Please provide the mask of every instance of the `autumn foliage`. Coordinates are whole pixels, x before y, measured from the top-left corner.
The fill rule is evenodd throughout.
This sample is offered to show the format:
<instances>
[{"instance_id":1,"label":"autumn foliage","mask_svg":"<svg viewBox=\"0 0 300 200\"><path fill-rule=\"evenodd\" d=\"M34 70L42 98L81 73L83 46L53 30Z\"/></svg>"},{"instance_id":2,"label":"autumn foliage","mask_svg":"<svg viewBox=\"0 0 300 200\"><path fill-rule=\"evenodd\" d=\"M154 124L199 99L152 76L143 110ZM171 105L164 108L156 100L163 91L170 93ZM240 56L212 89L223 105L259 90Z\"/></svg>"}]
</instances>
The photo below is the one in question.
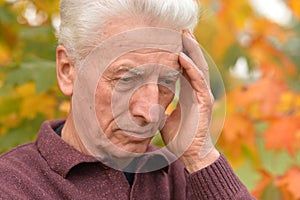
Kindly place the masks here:
<instances>
[{"instance_id":1,"label":"autumn foliage","mask_svg":"<svg viewBox=\"0 0 300 200\"><path fill-rule=\"evenodd\" d=\"M278 199L291 200L300 198L300 79L299 75L300 67L300 0L285 0L284 4L291 14L290 19L286 24L280 24L265 17L260 13L246 0L203 0L201 12L200 22L195 31L196 38L212 57L221 73L226 87L226 94L217 94L216 105L225 107L225 104L218 104L226 99L226 118L217 146L227 157L238 175L256 197L263 200ZM42 0L9 1L0 0L0 153L17 145L34 140L40 125L44 120L62 117L66 115L69 105L68 99L61 94L56 85L55 70L55 50L56 46L55 31L58 18L59 0ZM241 60L248 71L244 76L238 76L234 73Z\"/></svg>"}]
</instances>

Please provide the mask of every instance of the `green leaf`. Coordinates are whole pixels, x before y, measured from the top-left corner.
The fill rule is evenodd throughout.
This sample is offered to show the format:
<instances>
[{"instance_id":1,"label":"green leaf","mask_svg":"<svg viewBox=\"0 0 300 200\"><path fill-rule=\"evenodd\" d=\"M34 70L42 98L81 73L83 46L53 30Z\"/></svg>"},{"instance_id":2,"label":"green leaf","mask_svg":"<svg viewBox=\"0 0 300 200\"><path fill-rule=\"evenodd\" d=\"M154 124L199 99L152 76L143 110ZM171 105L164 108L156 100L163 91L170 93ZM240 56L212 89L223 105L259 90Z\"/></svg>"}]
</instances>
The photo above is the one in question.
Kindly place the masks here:
<instances>
[{"instance_id":1,"label":"green leaf","mask_svg":"<svg viewBox=\"0 0 300 200\"><path fill-rule=\"evenodd\" d=\"M5 98L7 99L3 99L1 100L0 109L0 117L2 117L17 111L19 110L20 102L20 100L19 99L11 98Z\"/></svg>"},{"instance_id":2,"label":"green leaf","mask_svg":"<svg viewBox=\"0 0 300 200\"><path fill-rule=\"evenodd\" d=\"M49 25L45 25L38 27L22 27L22 29L20 32L20 38L23 43L24 47L23 52L23 57L39 57L45 59L51 60L55 61L55 52L57 44L56 39L54 34L54 30L50 23Z\"/></svg>"},{"instance_id":3,"label":"green leaf","mask_svg":"<svg viewBox=\"0 0 300 200\"><path fill-rule=\"evenodd\" d=\"M242 166L238 167L235 171L237 175L242 181L245 185L249 191L255 190L257 182L260 180L261 176L258 172L257 169L256 171L250 161L246 161Z\"/></svg>"},{"instance_id":4,"label":"green leaf","mask_svg":"<svg viewBox=\"0 0 300 200\"><path fill-rule=\"evenodd\" d=\"M12 129L7 132L7 134L0 136L0 153L1 153L10 149L18 145L30 142L34 140L36 136L40 126L44 120L45 120L43 116L39 115L35 119L31 120L25 120L19 127Z\"/></svg>"},{"instance_id":5,"label":"green leaf","mask_svg":"<svg viewBox=\"0 0 300 200\"><path fill-rule=\"evenodd\" d=\"M274 183L272 183L268 185L264 191L261 197L261 200L282 200L282 196L280 191L275 187Z\"/></svg>"},{"instance_id":6,"label":"green leaf","mask_svg":"<svg viewBox=\"0 0 300 200\"><path fill-rule=\"evenodd\" d=\"M7 6L1 6L0 9L0 20L1 24L12 24L16 22L16 20L17 22L16 17L13 12L10 11Z\"/></svg>"},{"instance_id":7,"label":"green leaf","mask_svg":"<svg viewBox=\"0 0 300 200\"><path fill-rule=\"evenodd\" d=\"M20 67L16 69L9 72L6 79L5 84L16 85L20 85L26 83L30 81L34 81L36 86L36 92L39 93L45 92L55 85L56 81L55 67L55 63L56 62L47 60L36 58L31 61L29 61L21 63Z\"/></svg>"},{"instance_id":8,"label":"green leaf","mask_svg":"<svg viewBox=\"0 0 300 200\"><path fill-rule=\"evenodd\" d=\"M227 51L224 57L225 58L224 61L224 65L228 67L234 66L238 58L242 57L240 56L245 56L245 54L242 48L237 44L233 44Z\"/></svg>"},{"instance_id":9,"label":"green leaf","mask_svg":"<svg viewBox=\"0 0 300 200\"><path fill-rule=\"evenodd\" d=\"M6 86L1 88L0 91L0 99L2 99L8 96L10 96L13 90L13 88L11 86L7 85Z\"/></svg>"},{"instance_id":10,"label":"green leaf","mask_svg":"<svg viewBox=\"0 0 300 200\"><path fill-rule=\"evenodd\" d=\"M296 153L295 157L294 162L295 160L295 165L299 166L300 168L300 150Z\"/></svg>"},{"instance_id":11,"label":"green leaf","mask_svg":"<svg viewBox=\"0 0 300 200\"><path fill-rule=\"evenodd\" d=\"M287 170L289 168L290 168L294 161L293 160L287 151L283 151L267 150L264 146L264 142L260 137L258 140L258 149L262 164L263 168L269 172L271 174L277 176L283 175Z\"/></svg>"},{"instance_id":12,"label":"green leaf","mask_svg":"<svg viewBox=\"0 0 300 200\"><path fill-rule=\"evenodd\" d=\"M156 146L163 147L165 146L161 136L160 132L157 132L155 136L152 138L151 143L152 144Z\"/></svg>"},{"instance_id":13,"label":"green leaf","mask_svg":"<svg viewBox=\"0 0 300 200\"><path fill-rule=\"evenodd\" d=\"M256 133L262 134L269 126L269 123L262 121L260 122L258 122L254 124L254 126Z\"/></svg>"}]
</instances>

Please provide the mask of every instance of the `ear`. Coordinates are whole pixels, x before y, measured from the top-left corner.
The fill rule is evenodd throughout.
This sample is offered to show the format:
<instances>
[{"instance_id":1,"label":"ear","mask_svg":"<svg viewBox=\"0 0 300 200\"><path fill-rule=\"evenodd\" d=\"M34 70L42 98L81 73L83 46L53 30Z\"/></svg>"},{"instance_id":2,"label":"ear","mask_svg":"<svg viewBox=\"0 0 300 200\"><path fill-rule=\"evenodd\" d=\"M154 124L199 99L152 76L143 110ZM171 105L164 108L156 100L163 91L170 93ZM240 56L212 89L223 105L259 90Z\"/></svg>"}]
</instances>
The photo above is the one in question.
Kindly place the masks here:
<instances>
[{"instance_id":1,"label":"ear","mask_svg":"<svg viewBox=\"0 0 300 200\"><path fill-rule=\"evenodd\" d=\"M61 45L59 45L56 50L56 71L58 83L61 90L65 95L70 96L73 94L74 83L76 76L76 70L73 62L69 56L67 51L65 47Z\"/></svg>"}]
</instances>

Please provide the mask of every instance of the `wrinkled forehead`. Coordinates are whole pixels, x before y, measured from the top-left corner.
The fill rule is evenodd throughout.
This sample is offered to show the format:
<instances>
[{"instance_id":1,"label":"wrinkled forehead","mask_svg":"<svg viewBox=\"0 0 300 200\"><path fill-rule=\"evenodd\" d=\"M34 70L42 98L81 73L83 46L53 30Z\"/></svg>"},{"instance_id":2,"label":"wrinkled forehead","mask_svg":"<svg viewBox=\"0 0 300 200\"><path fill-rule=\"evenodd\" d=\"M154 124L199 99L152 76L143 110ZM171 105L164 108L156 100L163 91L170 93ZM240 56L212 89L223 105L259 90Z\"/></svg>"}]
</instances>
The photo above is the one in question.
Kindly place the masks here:
<instances>
[{"instance_id":1,"label":"wrinkled forehead","mask_svg":"<svg viewBox=\"0 0 300 200\"><path fill-rule=\"evenodd\" d=\"M100 74L111 64L119 58L131 52L144 52L156 50L160 52L178 53L182 51L182 33L171 29L152 27L147 27L145 28L140 28L126 31L113 36L104 41L93 50L87 57L82 64L83 65L79 68L84 71L92 69L86 69L97 66L94 70L94 73Z\"/></svg>"},{"instance_id":2,"label":"wrinkled forehead","mask_svg":"<svg viewBox=\"0 0 300 200\"><path fill-rule=\"evenodd\" d=\"M158 49L138 49L124 54L111 63L109 67L106 69L109 71L113 71L120 67L124 66L126 67L133 68L141 66L147 66L147 64L157 64L167 66L172 68L177 69L181 66L180 65L178 61L178 54L176 53Z\"/></svg>"}]
</instances>

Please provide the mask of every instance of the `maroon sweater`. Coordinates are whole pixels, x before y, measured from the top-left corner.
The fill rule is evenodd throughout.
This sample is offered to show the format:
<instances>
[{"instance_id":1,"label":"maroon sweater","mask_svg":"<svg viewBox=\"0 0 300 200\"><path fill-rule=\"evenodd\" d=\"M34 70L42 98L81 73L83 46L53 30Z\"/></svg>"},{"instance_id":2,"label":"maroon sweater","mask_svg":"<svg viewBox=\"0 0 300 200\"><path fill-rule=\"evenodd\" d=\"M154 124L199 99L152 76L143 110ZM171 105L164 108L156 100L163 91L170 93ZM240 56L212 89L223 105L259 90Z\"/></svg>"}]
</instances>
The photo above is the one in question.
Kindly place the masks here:
<instances>
[{"instance_id":1,"label":"maroon sweater","mask_svg":"<svg viewBox=\"0 0 300 200\"><path fill-rule=\"evenodd\" d=\"M172 199L176 200L193 199L253 199L245 187L236 176L223 155L213 164L206 168L189 175L180 161L176 161L167 167L156 171L136 174L131 188L123 172L102 165L99 161L92 157L82 154L66 143L53 131L64 121L58 120L54 121L47 121L42 125L36 142L20 146L0 156L0 200L13 199L88 199L107 199L111 200L140 199L146 200L151 199L160 200Z\"/></svg>"}]
</instances>

